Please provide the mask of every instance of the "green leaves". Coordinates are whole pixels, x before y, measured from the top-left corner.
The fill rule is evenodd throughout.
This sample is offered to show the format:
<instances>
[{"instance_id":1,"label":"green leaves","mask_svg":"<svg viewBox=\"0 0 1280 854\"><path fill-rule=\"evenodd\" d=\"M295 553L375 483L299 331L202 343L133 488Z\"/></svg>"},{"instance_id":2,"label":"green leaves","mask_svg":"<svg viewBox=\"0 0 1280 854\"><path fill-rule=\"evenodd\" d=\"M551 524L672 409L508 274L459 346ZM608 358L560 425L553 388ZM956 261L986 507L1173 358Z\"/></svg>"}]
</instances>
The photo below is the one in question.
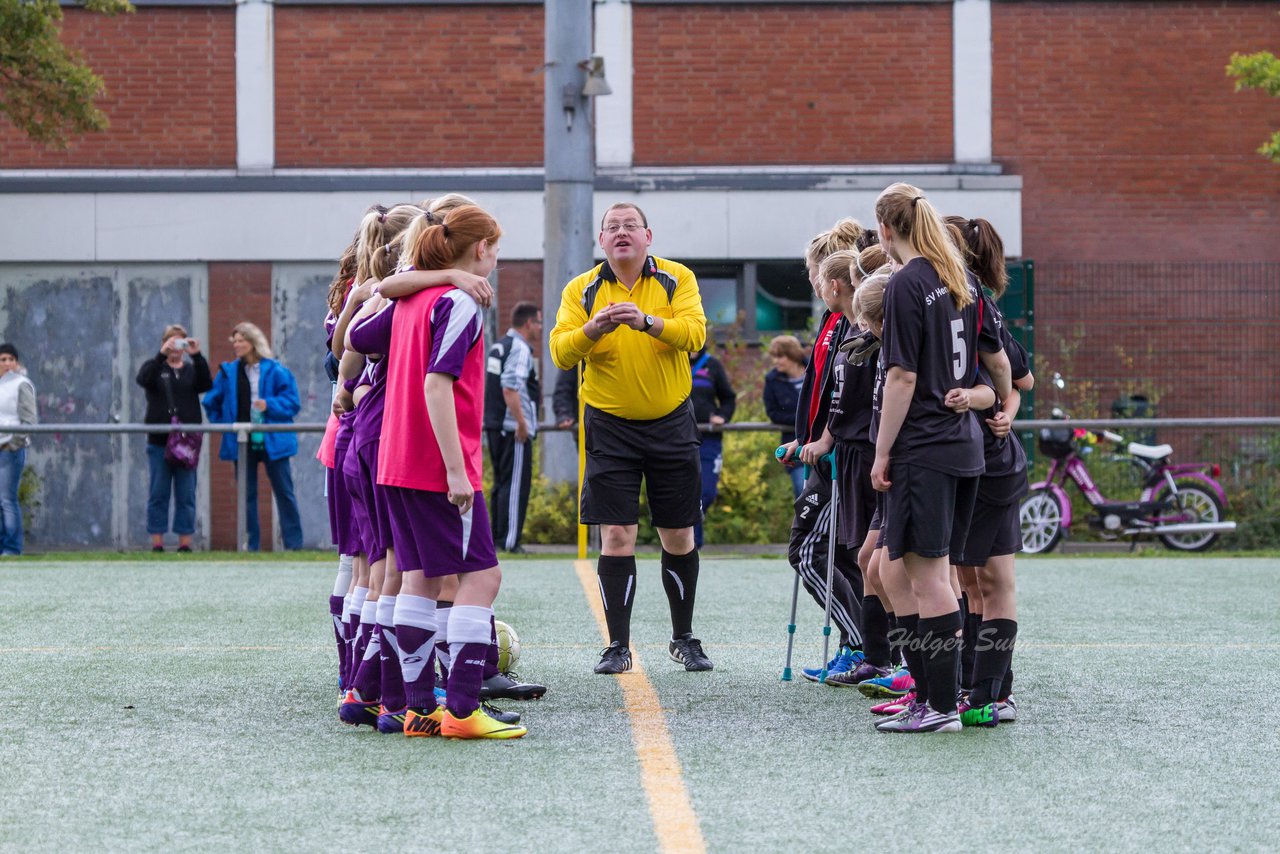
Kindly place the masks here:
<instances>
[{"instance_id":1,"label":"green leaves","mask_svg":"<svg viewBox=\"0 0 1280 854\"><path fill-rule=\"evenodd\" d=\"M1261 89L1271 96L1280 98L1280 59L1268 50L1251 54L1233 54L1226 68L1227 75L1236 79L1235 90L1239 91L1250 89ZM1280 131L1276 131L1257 151L1275 162L1280 163Z\"/></svg>"},{"instance_id":2,"label":"green leaves","mask_svg":"<svg viewBox=\"0 0 1280 854\"><path fill-rule=\"evenodd\" d=\"M108 123L106 117L93 102L104 90L103 82L84 62L82 57L62 44L59 23L63 16L56 0L0 0L0 112L33 140L53 147L65 148L71 136L104 129ZM84 0L86 10L107 15L133 12L133 6L125 0Z\"/></svg>"}]
</instances>

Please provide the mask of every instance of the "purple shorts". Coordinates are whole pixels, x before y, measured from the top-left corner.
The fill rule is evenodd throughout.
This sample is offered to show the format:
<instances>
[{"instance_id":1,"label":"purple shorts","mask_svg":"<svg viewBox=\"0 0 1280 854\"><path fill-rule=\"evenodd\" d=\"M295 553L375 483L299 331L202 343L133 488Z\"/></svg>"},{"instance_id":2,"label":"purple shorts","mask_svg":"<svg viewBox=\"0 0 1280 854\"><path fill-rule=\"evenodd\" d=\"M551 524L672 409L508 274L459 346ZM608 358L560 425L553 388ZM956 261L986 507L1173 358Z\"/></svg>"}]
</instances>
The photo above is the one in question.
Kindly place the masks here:
<instances>
[{"instance_id":1,"label":"purple shorts","mask_svg":"<svg viewBox=\"0 0 1280 854\"><path fill-rule=\"evenodd\" d=\"M347 454L344 468L348 487L360 509L357 514L357 524L360 538L369 561L373 563L384 559L388 548L392 545L390 515L386 500L385 487L376 486L377 457L380 440L374 440Z\"/></svg>"},{"instance_id":2,"label":"purple shorts","mask_svg":"<svg viewBox=\"0 0 1280 854\"><path fill-rule=\"evenodd\" d=\"M332 540L336 545L340 554L355 555L363 552L357 525L352 497L347 488L346 480L343 475L343 465L348 449L351 435L349 426L345 431L340 425L334 449L334 468L326 470L326 480Z\"/></svg>"},{"instance_id":3,"label":"purple shorts","mask_svg":"<svg viewBox=\"0 0 1280 854\"><path fill-rule=\"evenodd\" d=\"M422 570L429 578L490 569L498 564L488 513L480 490L476 491L474 504L465 521L456 507L449 503L446 493L394 487L383 487L390 513L392 538L397 568L402 571Z\"/></svg>"}]
</instances>

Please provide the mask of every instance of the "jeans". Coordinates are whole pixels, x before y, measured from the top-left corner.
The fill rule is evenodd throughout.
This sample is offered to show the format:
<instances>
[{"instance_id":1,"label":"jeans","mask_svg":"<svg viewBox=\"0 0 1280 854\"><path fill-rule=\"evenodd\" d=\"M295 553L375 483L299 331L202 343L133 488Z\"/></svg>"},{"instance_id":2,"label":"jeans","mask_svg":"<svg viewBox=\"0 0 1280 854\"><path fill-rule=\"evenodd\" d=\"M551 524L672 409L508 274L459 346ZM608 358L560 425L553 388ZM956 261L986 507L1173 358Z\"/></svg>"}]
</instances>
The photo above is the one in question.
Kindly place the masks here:
<instances>
[{"instance_id":1,"label":"jeans","mask_svg":"<svg viewBox=\"0 0 1280 854\"><path fill-rule=\"evenodd\" d=\"M718 496L718 486L722 465L722 457L723 441L722 437L702 434L700 453L702 472L702 492L701 497L703 518ZM703 523L700 521L694 525L695 546L700 549L703 544Z\"/></svg>"},{"instance_id":2,"label":"jeans","mask_svg":"<svg viewBox=\"0 0 1280 854\"><path fill-rule=\"evenodd\" d=\"M793 488L793 496L798 499L803 490L805 480L803 472L803 466L799 464L787 469Z\"/></svg>"},{"instance_id":3,"label":"jeans","mask_svg":"<svg viewBox=\"0 0 1280 854\"><path fill-rule=\"evenodd\" d=\"M165 534L169 529L169 512L171 494L173 501L172 532L181 535L189 535L195 532L197 470L171 463L165 459L165 446L147 443L147 454L150 477L149 497L147 507L147 534Z\"/></svg>"},{"instance_id":4,"label":"jeans","mask_svg":"<svg viewBox=\"0 0 1280 854\"><path fill-rule=\"evenodd\" d=\"M258 551L260 547L260 534L258 516L258 495L257 472L259 463L264 464L275 497L284 547L289 550L301 550L303 543L303 534L299 510L295 497L289 457L273 460L268 459L263 451L249 449L248 454L250 468L246 480L246 529L248 536L248 547L250 551Z\"/></svg>"},{"instance_id":5,"label":"jeans","mask_svg":"<svg viewBox=\"0 0 1280 854\"><path fill-rule=\"evenodd\" d=\"M25 466L26 448L0 451L0 553L7 555L20 555L23 550L23 524L22 513L18 495L21 476Z\"/></svg>"}]
</instances>

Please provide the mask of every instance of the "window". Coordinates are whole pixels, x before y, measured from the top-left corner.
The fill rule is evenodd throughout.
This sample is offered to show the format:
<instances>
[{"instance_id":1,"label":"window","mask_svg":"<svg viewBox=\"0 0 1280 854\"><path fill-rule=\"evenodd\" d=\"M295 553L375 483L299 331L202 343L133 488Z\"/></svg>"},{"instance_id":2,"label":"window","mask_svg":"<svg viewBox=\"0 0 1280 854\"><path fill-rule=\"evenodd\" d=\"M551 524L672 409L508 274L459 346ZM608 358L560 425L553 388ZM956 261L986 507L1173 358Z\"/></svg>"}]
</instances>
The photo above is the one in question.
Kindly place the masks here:
<instances>
[{"instance_id":1,"label":"window","mask_svg":"<svg viewBox=\"0 0 1280 854\"><path fill-rule=\"evenodd\" d=\"M754 287L756 328L760 333L805 330L809 328L815 311L815 298L803 263L797 260L761 262L755 265L756 273Z\"/></svg>"},{"instance_id":2,"label":"window","mask_svg":"<svg viewBox=\"0 0 1280 854\"><path fill-rule=\"evenodd\" d=\"M739 310L739 293L742 269L740 265L718 265L700 264L690 266L696 275L708 324L713 327L732 326L738 322Z\"/></svg>"}]
</instances>

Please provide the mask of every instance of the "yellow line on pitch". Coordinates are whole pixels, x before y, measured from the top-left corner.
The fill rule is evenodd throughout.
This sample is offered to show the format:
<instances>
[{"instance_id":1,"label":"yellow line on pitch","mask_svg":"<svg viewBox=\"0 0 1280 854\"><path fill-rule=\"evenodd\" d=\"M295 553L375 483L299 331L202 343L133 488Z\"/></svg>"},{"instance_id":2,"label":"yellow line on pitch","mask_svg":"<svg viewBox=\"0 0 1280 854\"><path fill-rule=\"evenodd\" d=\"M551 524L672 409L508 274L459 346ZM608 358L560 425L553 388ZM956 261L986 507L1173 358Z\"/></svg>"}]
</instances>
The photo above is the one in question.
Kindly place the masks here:
<instances>
[{"instance_id":1,"label":"yellow line on pitch","mask_svg":"<svg viewBox=\"0 0 1280 854\"><path fill-rule=\"evenodd\" d=\"M705 852L706 848L695 811L692 806L657 693L645 674L641 661L633 647L633 671L617 677L623 692L624 704L631 726L635 750L640 763L641 776L660 849L664 852ZM598 590L595 569L588 560L575 560L575 571L602 637L608 638L607 625Z\"/></svg>"}]
</instances>

